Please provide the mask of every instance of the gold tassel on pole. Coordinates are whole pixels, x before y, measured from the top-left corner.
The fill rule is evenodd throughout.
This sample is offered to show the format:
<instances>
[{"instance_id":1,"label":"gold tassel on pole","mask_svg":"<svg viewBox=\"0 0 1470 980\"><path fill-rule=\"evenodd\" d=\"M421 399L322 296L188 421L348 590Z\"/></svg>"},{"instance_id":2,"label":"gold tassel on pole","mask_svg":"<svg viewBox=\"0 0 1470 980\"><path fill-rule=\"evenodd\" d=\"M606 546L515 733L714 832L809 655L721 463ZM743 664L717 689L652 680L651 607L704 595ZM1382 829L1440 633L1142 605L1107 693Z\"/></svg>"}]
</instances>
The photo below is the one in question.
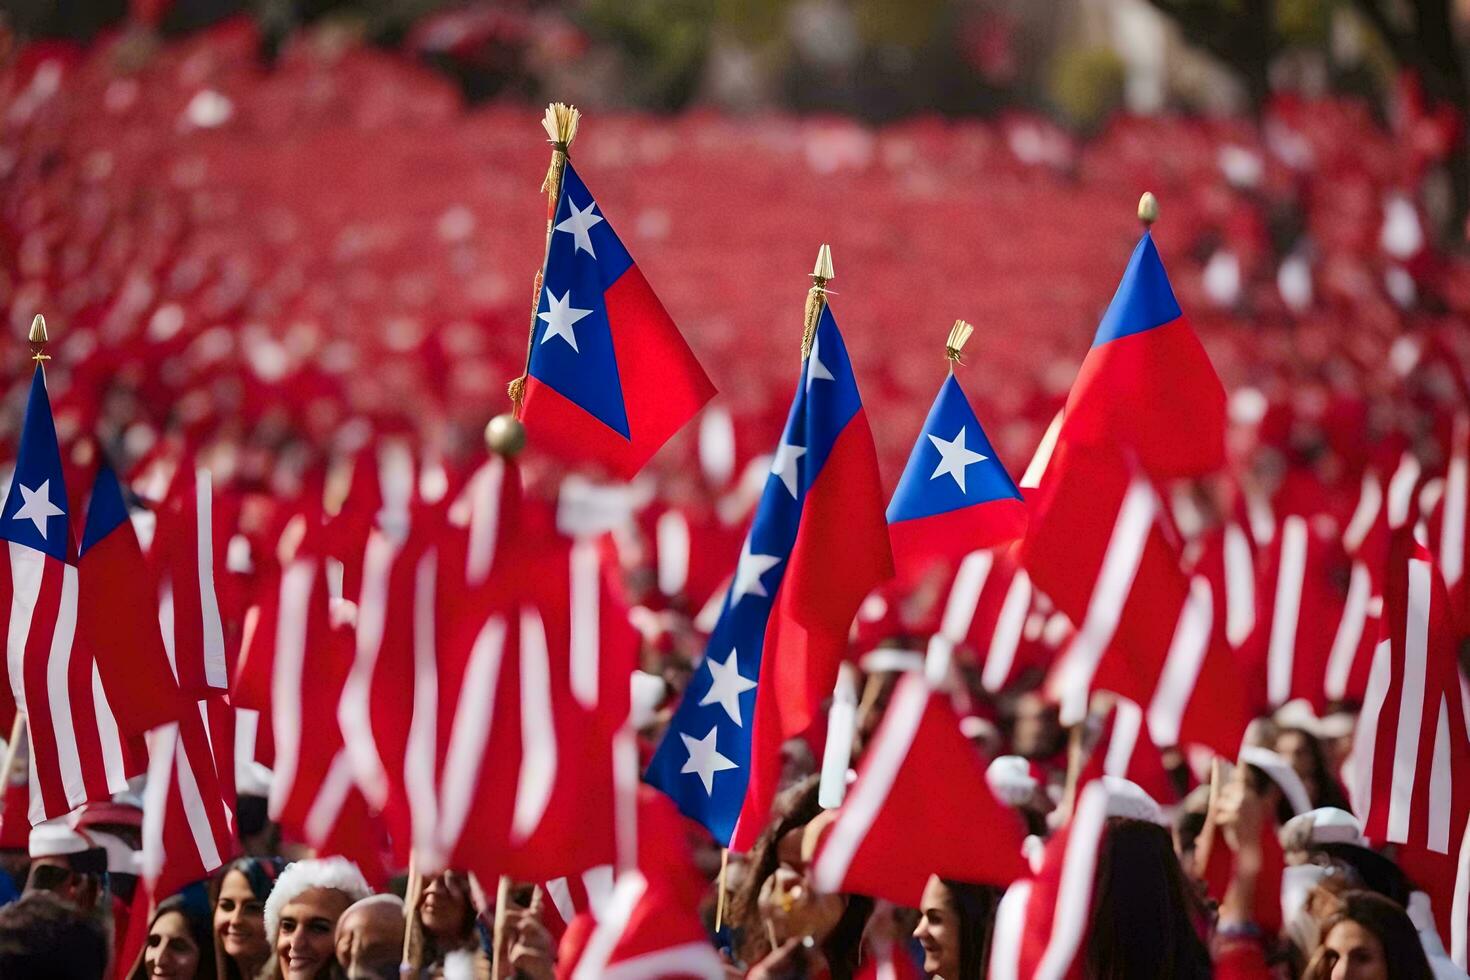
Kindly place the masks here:
<instances>
[{"instance_id":1,"label":"gold tassel on pole","mask_svg":"<svg viewBox=\"0 0 1470 980\"><path fill-rule=\"evenodd\" d=\"M28 333L28 341L32 352L31 359L39 363L50 359L49 355L45 353L45 346L50 341L44 316L38 313L34 317Z\"/></svg>"},{"instance_id":2,"label":"gold tassel on pole","mask_svg":"<svg viewBox=\"0 0 1470 980\"><path fill-rule=\"evenodd\" d=\"M962 350L974 332L974 326L962 319L957 319L950 330L945 347L945 354L948 360L953 363L958 363L962 361Z\"/></svg>"},{"instance_id":3,"label":"gold tassel on pole","mask_svg":"<svg viewBox=\"0 0 1470 980\"><path fill-rule=\"evenodd\" d=\"M1138 217L1146 232L1158 220L1159 212L1158 200L1152 192L1144 192L1141 197L1138 206Z\"/></svg>"},{"instance_id":4,"label":"gold tassel on pole","mask_svg":"<svg viewBox=\"0 0 1470 980\"><path fill-rule=\"evenodd\" d=\"M512 403L514 417L519 418L522 406L534 339L541 296L546 258L549 252L554 229L556 209L560 198L564 174L570 146L576 135L581 114L575 107L560 103L550 103L541 122L552 148L551 161L541 187L548 199L546 238L543 261L533 277L533 292L525 369L522 375L508 383L507 391Z\"/></svg>"},{"instance_id":5,"label":"gold tassel on pole","mask_svg":"<svg viewBox=\"0 0 1470 980\"><path fill-rule=\"evenodd\" d=\"M803 361L809 356L814 342L815 334L822 310L826 304L828 282L835 277L830 248L826 243L821 245L811 277L813 282L806 299L802 345L802 355Z\"/></svg>"}]
</instances>

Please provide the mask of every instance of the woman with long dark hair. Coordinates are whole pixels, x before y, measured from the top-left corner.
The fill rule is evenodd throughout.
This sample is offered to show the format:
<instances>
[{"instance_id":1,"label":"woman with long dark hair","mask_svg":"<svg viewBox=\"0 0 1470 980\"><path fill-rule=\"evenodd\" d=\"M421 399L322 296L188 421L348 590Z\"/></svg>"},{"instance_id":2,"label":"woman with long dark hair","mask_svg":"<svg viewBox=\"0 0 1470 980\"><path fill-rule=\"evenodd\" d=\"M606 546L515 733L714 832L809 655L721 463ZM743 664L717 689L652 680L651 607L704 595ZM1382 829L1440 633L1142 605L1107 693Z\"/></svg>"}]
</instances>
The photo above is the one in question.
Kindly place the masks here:
<instances>
[{"instance_id":1,"label":"woman with long dark hair","mask_svg":"<svg viewBox=\"0 0 1470 980\"><path fill-rule=\"evenodd\" d=\"M931 876L924 890L919 909L920 917L913 934L923 948L925 956L923 967L926 975L937 980L983 980L987 972L991 937L996 912L1003 890L993 886L975 885Z\"/></svg>"},{"instance_id":2,"label":"woman with long dark hair","mask_svg":"<svg viewBox=\"0 0 1470 980\"><path fill-rule=\"evenodd\" d=\"M211 931L210 912L202 886L172 896L159 903L150 922L141 960L132 974L133 980L215 980L216 974L210 941Z\"/></svg>"},{"instance_id":3,"label":"woman with long dark hair","mask_svg":"<svg viewBox=\"0 0 1470 980\"><path fill-rule=\"evenodd\" d=\"M1368 891L1350 891L1341 896L1341 906L1322 922L1321 942L1303 975L1303 980L1413 980L1433 980L1433 974L1414 925L1405 911L1387 898Z\"/></svg>"},{"instance_id":4,"label":"woman with long dark hair","mask_svg":"<svg viewBox=\"0 0 1470 980\"><path fill-rule=\"evenodd\" d=\"M213 952L217 973L221 980L256 980L270 958L271 948L265 932L264 907L283 865L281 858L243 857L229 864L214 886L213 901Z\"/></svg>"}]
</instances>

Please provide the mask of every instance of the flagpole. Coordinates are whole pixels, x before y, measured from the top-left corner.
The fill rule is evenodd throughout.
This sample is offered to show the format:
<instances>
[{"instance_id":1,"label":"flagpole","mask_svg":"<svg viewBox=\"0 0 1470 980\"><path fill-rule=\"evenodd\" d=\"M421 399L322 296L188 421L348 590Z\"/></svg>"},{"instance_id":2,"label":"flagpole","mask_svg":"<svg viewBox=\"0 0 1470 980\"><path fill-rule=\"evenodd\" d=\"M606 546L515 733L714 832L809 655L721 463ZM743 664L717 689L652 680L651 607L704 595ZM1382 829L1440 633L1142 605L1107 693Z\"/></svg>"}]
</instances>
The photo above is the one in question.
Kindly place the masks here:
<instances>
[{"instance_id":1,"label":"flagpole","mask_svg":"<svg viewBox=\"0 0 1470 980\"><path fill-rule=\"evenodd\" d=\"M3 815L11 777L14 772L19 756L19 743L25 732L25 713L17 707L7 744L3 767L0 771L0 815ZM31 358L39 368L51 357L44 350L50 338L43 315L38 313L34 317L28 332L27 341L31 351Z\"/></svg>"},{"instance_id":2,"label":"flagpole","mask_svg":"<svg viewBox=\"0 0 1470 980\"><path fill-rule=\"evenodd\" d=\"M492 932L492 940L493 944L491 977L495 980L500 979L504 954L503 950L507 913L511 884L511 877L501 874L497 887L494 921Z\"/></svg>"},{"instance_id":3,"label":"flagpole","mask_svg":"<svg viewBox=\"0 0 1470 980\"><path fill-rule=\"evenodd\" d=\"M551 161L540 189L547 194L547 226L543 261L533 277L533 291L525 366L522 375L508 383L507 392L512 402L512 414L516 419L520 417L529 370L543 283L546 260L549 254L570 145L575 138L581 113L575 107L558 102L548 105L541 123L552 146Z\"/></svg>"},{"instance_id":4,"label":"flagpole","mask_svg":"<svg viewBox=\"0 0 1470 980\"><path fill-rule=\"evenodd\" d=\"M413 927L416 920L418 905L422 888L421 878L418 872L418 857L416 848L411 848L410 851L405 894L405 914L400 971L400 975L407 976L413 967L411 962Z\"/></svg>"},{"instance_id":5,"label":"flagpole","mask_svg":"<svg viewBox=\"0 0 1470 980\"><path fill-rule=\"evenodd\" d=\"M723 925L726 905L726 890L729 849L726 847L721 849L721 862L718 880L717 903L715 927L716 934L720 931Z\"/></svg>"},{"instance_id":6,"label":"flagpole","mask_svg":"<svg viewBox=\"0 0 1470 980\"><path fill-rule=\"evenodd\" d=\"M802 355L803 361L809 356L815 339L815 334L821 313L826 304L828 282L835 277L829 244L823 243L820 248L811 277L813 282L806 299L802 345Z\"/></svg>"}]
</instances>

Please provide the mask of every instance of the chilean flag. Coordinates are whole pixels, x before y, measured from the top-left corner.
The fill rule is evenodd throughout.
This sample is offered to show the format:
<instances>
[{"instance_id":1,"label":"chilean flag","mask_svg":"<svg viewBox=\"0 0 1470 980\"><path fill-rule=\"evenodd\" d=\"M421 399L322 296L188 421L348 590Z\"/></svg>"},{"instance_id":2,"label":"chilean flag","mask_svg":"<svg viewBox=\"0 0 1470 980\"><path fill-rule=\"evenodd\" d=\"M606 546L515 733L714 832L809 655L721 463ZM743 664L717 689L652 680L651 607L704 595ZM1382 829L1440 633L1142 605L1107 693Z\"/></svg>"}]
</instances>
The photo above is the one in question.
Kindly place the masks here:
<instances>
[{"instance_id":1,"label":"chilean flag","mask_svg":"<svg viewBox=\"0 0 1470 980\"><path fill-rule=\"evenodd\" d=\"M1020 538L1026 527L1026 509L1019 490L998 458L952 371L939 390L886 512L896 565L902 571L919 572L922 564L935 559L956 560L975 549L993 546Z\"/></svg>"},{"instance_id":2,"label":"chilean flag","mask_svg":"<svg viewBox=\"0 0 1470 980\"><path fill-rule=\"evenodd\" d=\"M1112 444L1129 449L1149 476L1158 479L1193 476L1220 468L1224 462L1225 395L1222 383L1177 302L1150 234L1146 232L1138 243L1068 396L1059 442L1074 445Z\"/></svg>"},{"instance_id":3,"label":"chilean flag","mask_svg":"<svg viewBox=\"0 0 1470 980\"><path fill-rule=\"evenodd\" d=\"M569 161L556 209L532 340L522 418L532 445L572 462L595 461L620 478L631 478L716 392L693 354Z\"/></svg>"},{"instance_id":4,"label":"chilean flag","mask_svg":"<svg viewBox=\"0 0 1470 980\"><path fill-rule=\"evenodd\" d=\"M824 307L754 520L705 654L646 773L646 780L672 797L686 815L704 824L717 839L738 851L748 850L765 825L780 776L780 744L811 726L821 701L831 693L856 608L872 588L893 574L874 445L846 349L830 309Z\"/></svg>"}]
</instances>

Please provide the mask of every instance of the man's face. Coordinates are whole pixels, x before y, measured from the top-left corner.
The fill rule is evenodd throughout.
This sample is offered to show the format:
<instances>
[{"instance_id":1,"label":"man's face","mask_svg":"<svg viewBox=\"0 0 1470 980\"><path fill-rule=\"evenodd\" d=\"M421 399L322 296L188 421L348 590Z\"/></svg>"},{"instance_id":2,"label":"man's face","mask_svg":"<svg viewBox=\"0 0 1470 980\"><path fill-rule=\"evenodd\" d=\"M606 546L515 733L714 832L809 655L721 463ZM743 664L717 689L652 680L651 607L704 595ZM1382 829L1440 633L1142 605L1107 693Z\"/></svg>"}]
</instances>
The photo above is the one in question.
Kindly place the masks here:
<instances>
[{"instance_id":1,"label":"man's face","mask_svg":"<svg viewBox=\"0 0 1470 980\"><path fill-rule=\"evenodd\" d=\"M91 877L74 872L65 857L40 857L31 861L25 892L48 891L65 900L81 906L88 905L95 897L95 889L90 887Z\"/></svg>"}]
</instances>

